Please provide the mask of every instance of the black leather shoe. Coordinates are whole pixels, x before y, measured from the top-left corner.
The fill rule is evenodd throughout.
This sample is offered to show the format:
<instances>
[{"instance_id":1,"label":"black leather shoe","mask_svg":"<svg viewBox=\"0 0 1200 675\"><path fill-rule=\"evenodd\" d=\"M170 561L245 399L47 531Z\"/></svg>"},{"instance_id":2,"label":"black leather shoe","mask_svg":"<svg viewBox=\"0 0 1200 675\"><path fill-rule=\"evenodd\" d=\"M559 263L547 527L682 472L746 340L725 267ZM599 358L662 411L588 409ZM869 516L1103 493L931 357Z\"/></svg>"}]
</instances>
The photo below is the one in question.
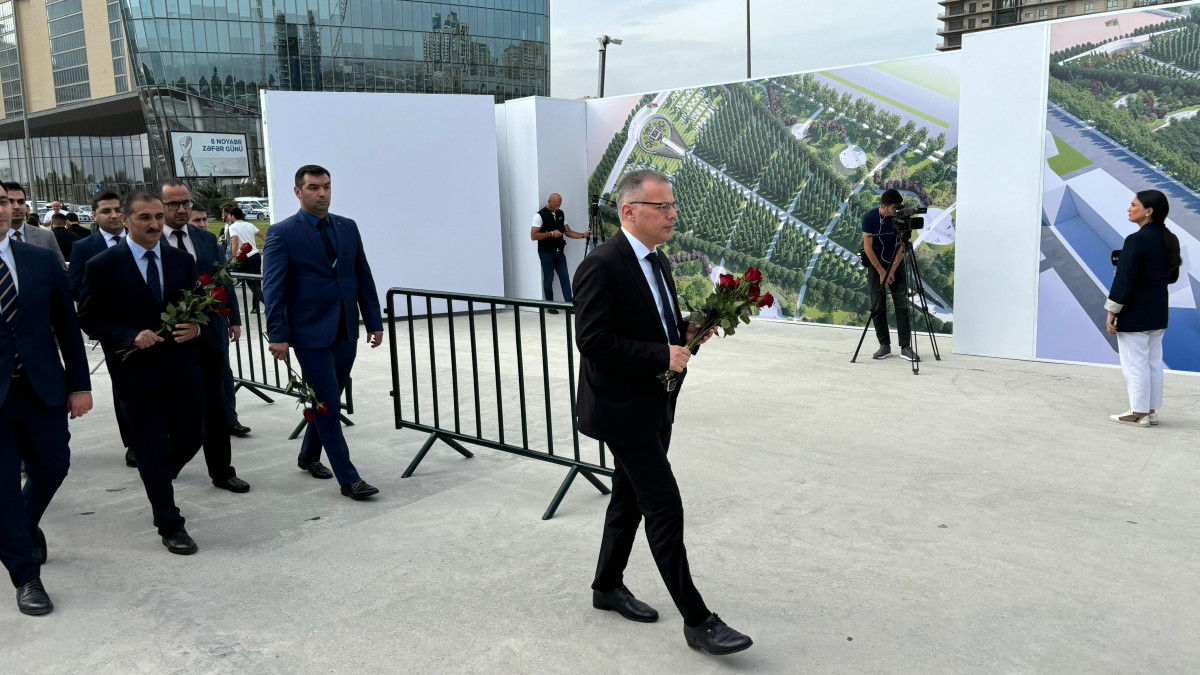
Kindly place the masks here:
<instances>
[{"instance_id":1,"label":"black leather shoe","mask_svg":"<svg viewBox=\"0 0 1200 675\"><path fill-rule=\"evenodd\" d=\"M190 555L197 552L198 548L196 543L185 530L181 530L170 536L166 536L162 537L162 542L171 553L182 555Z\"/></svg>"},{"instance_id":2,"label":"black leather shoe","mask_svg":"<svg viewBox=\"0 0 1200 675\"><path fill-rule=\"evenodd\" d=\"M125 462L128 467L136 468L137 464L136 459L131 449L127 448L125 455Z\"/></svg>"},{"instance_id":3,"label":"black leather shoe","mask_svg":"<svg viewBox=\"0 0 1200 675\"><path fill-rule=\"evenodd\" d=\"M726 655L742 651L750 647L753 643L750 637L733 629L726 624L714 613L699 626L695 627L684 626L684 635L688 645L693 648L703 650L714 655Z\"/></svg>"},{"instance_id":4,"label":"black leather shoe","mask_svg":"<svg viewBox=\"0 0 1200 675\"><path fill-rule=\"evenodd\" d=\"M341 485L341 493L355 500L362 500L368 497L378 494L379 490L360 479L352 483Z\"/></svg>"},{"instance_id":5,"label":"black leather shoe","mask_svg":"<svg viewBox=\"0 0 1200 675\"><path fill-rule=\"evenodd\" d=\"M648 623L657 621L659 616L657 611L645 603L635 598L627 588L623 585L609 592L593 591L593 607L604 610L615 611L629 620Z\"/></svg>"},{"instance_id":6,"label":"black leather shoe","mask_svg":"<svg viewBox=\"0 0 1200 675\"><path fill-rule=\"evenodd\" d=\"M17 603L20 612L27 615L42 615L50 613L53 609L53 604L39 579L20 586L16 591Z\"/></svg>"},{"instance_id":7,"label":"black leather shoe","mask_svg":"<svg viewBox=\"0 0 1200 675\"><path fill-rule=\"evenodd\" d=\"M214 486L235 493L244 493L250 491L250 486L247 482L235 476L231 476L221 481L213 481Z\"/></svg>"},{"instance_id":8,"label":"black leather shoe","mask_svg":"<svg viewBox=\"0 0 1200 675\"><path fill-rule=\"evenodd\" d=\"M46 537L40 528L36 528L31 534L33 542L33 556L39 565L44 565L48 558Z\"/></svg>"},{"instance_id":9,"label":"black leather shoe","mask_svg":"<svg viewBox=\"0 0 1200 675\"><path fill-rule=\"evenodd\" d=\"M298 467L303 470L308 471L314 478L323 479L328 479L333 478L333 472L319 461L307 462L302 456L298 458Z\"/></svg>"},{"instance_id":10,"label":"black leather shoe","mask_svg":"<svg viewBox=\"0 0 1200 675\"><path fill-rule=\"evenodd\" d=\"M232 435L239 437L245 437L251 432L251 428L245 426L239 423L234 423L230 425L229 430Z\"/></svg>"}]
</instances>

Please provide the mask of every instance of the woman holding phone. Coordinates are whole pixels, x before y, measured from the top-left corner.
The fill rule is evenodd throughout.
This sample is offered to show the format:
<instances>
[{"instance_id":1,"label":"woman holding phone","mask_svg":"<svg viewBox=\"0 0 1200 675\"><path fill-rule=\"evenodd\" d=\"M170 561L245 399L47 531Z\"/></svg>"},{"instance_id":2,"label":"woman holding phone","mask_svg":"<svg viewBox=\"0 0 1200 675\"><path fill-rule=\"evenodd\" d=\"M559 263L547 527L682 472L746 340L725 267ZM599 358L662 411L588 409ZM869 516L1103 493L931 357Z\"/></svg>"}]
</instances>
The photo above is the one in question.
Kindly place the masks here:
<instances>
[{"instance_id":1,"label":"woman holding phone","mask_svg":"<svg viewBox=\"0 0 1200 675\"><path fill-rule=\"evenodd\" d=\"M1127 384L1130 408L1126 413L1108 417L1112 422L1145 428L1158 424L1157 411L1162 406L1164 369L1162 339L1168 324L1168 285L1177 281L1182 263L1179 240L1165 225L1170 206L1165 195L1156 189L1137 192L1128 210L1128 220L1139 225L1139 230L1126 238L1118 259L1114 280L1106 304L1108 333L1117 335L1120 362Z\"/></svg>"}]
</instances>

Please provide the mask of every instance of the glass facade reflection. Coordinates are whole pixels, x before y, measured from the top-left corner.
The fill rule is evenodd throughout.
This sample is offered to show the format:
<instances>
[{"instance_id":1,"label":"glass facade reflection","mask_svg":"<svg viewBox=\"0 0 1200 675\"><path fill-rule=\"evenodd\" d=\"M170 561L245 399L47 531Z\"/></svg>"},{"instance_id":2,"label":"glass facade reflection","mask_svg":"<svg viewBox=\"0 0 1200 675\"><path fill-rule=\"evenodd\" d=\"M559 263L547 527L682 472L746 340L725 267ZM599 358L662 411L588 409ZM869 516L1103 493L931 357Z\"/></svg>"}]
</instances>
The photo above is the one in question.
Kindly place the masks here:
<instances>
[{"instance_id":1,"label":"glass facade reflection","mask_svg":"<svg viewBox=\"0 0 1200 675\"><path fill-rule=\"evenodd\" d=\"M475 0L455 3L396 0L122 0L130 72L145 114L153 166L158 178L171 174L169 131L205 131L247 134L253 173L263 163L258 94L259 88L316 91L462 93L492 95L498 102L517 97L549 94L549 0Z\"/></svg>"},{"instance_id":2,"label":"glass facade reflection","mask_svg":"<svg viewBox=\"0 0 1200 675\"><path fill-rule=\"evenodd\" d=\"M144 188L153 180L148 138L145 134L128 136L102 137L89 136L37 137L32 138L32 161L33 181L25 172L23 140L0 140L0 181L16 181L31 187L40 200L61 199L74 203L88 203L96 185L123 192L133 188Z\"/></svg>"},{"instance_id":3,"label":"glass facade reflection","mask_svg":"<svg viewBox=\"0 0 1200 675\"><path fill-rule=\"evenodd\" d=\"M0 80L6 117L20 116L24 109L24 98L21 79L19 73L16 27L14 17L12 0L0 2Z\"/></svg>"}]
</instances>

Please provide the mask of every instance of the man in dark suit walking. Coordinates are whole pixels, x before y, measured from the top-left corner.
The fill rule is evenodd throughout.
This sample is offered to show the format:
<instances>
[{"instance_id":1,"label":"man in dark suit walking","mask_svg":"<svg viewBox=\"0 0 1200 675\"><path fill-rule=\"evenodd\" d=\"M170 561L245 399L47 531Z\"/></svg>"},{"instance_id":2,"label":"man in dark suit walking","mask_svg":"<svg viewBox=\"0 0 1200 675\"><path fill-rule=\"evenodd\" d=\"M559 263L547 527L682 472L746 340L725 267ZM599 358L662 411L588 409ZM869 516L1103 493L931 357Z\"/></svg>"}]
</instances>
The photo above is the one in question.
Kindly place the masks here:
<instances>
[{"instance_id":1,"label":"man in dark suit walking","mask_svg":"<svg viewBox=\"0 0 1200 675\"><path fill-rule=\"evenodd\" d=\"M240 335L240 320L237 301L231 285L223 285L228 297L229 319L218 312L211 313L200 352L204 372L205 418L205 435L203 450L210 478L216 487L237 493L249 492L250 485L237 476L231 461L230 425L224 393L224 373L228 365L229 341ZM197 273L212 275L216 264L225 260L225 255L213 234L189 224L192 203L189 188L181 181L174 179L160 183L160 194L164 203L166 222L162 237L166 243L191 255L195 261Z\"/></svg>"},{"instance_id":2,"label":"man in dark suit walking","mask_svg":"<svg viewBox=\"0 0 1200 675\"><path fill-rule=\"evenodd\" d=\"M305 379L329 410L308 425L297 464L316 478L337 477L343 495L359 500L378 493L377 489L361 479L350 458L339 420L340 398L346 386L356 353L360 309L368 334L368 342L374 349L382 344L382 320L376 288L355 221L329 213L332 180L328 171L318 165L305 165L295 173L295 193L302 204L299 213L269 227L264 252L263 288L270 351L279 360L287 359L289 347L294 348ZM322 448L328 453L333 473L319 462Z\"/></svg>"},{"instance_id":3,"label":"man in dark suit walking","mask_svg":"<svg viewBox=\"0 0 1200 675\"><path fill-rule=\"evenodd\" d=\"M203 440L204 390L195 383L204 382L197 324L179 323L167 337L156 334L162 323L161 314L169 303L177 302L196 285L197 275L192 257L159 241L166 221L162 201L154 193L138 190L126 195L121 205L129 235L122 243L96 255L86 266L79 317L82 328L102 344L117 399L117 405L129 423L130 441L163 544L174 554L196 553L197 545L184 528L185 521L174 501L172 478L198 450ZM137 348L131 355L123 353L130 348Z\"/></svg>"},{"instance_id":4,"label":"man in dark suit walking","mask_svg":"<svg viewBox=\"0 0 1200 675\"><path fill-rule=\"evenodd\" d=\"M579 431L607 443L614 458L612 490L593 587L593 607L617 612L633 621L654 622L658 612L635 598L623 583L623 574L641 518L645 517L647 539L658 569L685 623L684 634L688 645L719 655L742 651L753 644L749 637L729 627L707 607L692 581L683 539L684 523L681 496L667 456L677 398L691 353L683 346L699 327L684 321L679 309L668 259L655 248L669 240L677 214L669 177L654 171L639 170L627 174L618 185L616 198L623 230L609 243L599 247L577 268L574 298L581 365L578 392ZM669 392L656 375L670 370L680 374Z\"/></svg>"},{"instance_id":5,"label":"man in dark suit walking","mask_svg":"<svg viewBox=\"0 0 1200 675\"><path fill-rule=\"evenodd\" d=\"M73 419L92 409L88 365L66 276L53 252L30 244L8 239L11 205L6 194L0 191L0 556L17 590L18 609L24 614L41 615L54 609L40 579L40 567L47 558L47 544L38 523L68 472L69 460L67 413ZM20 467L22 459L27 466L28 479L22 489Z\"/></svg>"},{"instance_id":6,"label":"man in dark suit walking","mask_svg":"<svg viewBox=\"0 0 1200 675\"><path fill-rule=\"evenodd\" d=\"M67 272L72 296L76 302L80 302L85 270L88 262L99 253L123 242L126 236L123 217L120 212L120 195L111 191L103 191L93 196L92 205L97 231L88 237L77 242L72 247L69 267ZM136 468L136 461L130 448L128 423L120 407L115 404L117 397L114 383L113 388L115 412L127 466Z\"/></svg>"}]
</instances>

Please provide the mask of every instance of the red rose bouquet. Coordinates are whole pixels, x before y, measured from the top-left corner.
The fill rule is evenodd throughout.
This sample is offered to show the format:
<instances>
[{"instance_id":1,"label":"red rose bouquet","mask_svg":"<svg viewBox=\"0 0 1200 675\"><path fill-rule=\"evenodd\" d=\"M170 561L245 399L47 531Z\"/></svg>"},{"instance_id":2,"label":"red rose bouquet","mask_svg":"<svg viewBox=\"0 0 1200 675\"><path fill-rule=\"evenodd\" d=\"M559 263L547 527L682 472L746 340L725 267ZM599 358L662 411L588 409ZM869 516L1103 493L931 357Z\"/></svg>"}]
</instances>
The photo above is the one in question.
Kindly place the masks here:
<instances>
[{"instance_id":1,"label":"red rose bouquet","mask_svg":"<svg viewBox=\"0 0 1200 675\"><path fill-rule=\"evenodd\" d=\"M285 394L297 394L298 406L302 407L304 421L311 422L315 420L316 415L325 415L328 411L327 406L319 400L315 392L307 382L288 365L289 382L285 390Z\"/></svg>"},{"instance_id":2,"label":"red rose bouquet","mask_svg":"<svg viewBox=\"0 0 1200 675\"><path fill-rule=\"evenodd\" d=\"M692 337L684 346L690 350L695 349L710 331L719 330L725 336L733 335L739 322L750 323L750 316L758 308L773 306L774 299L771 293L761 293L761 284L764 280L761 270L753 266L740 276L726 273L719 276L719 281L713 291L699 306L691 308L686 320L699 326ZM657 375L669 392L675 388L676 373L671 370Z\"/></svg>"},{"instance_id":3,"label":"red rose bouquet","mask_svg":"<svg viewBox=\"0 0 1200 675\"><path fill-rule=\"evenodd\" d=\"M230 298L225 286L233 282L229 269L235 264L245 260L252 246L248 243L242 246L239 252L232 261L217 262L214 266L213 274L200 274L195 286L178 301L167 305L166 310L159 316L163 322L156 334L166 336L171 334L177 324L190 323L201 325L208 325L210 312L215 311L222 316L230 316L231 310L227 305ZM123 361L140 349L136 347L130 347L121 351Z\"/></svg>"}]
</instances>

